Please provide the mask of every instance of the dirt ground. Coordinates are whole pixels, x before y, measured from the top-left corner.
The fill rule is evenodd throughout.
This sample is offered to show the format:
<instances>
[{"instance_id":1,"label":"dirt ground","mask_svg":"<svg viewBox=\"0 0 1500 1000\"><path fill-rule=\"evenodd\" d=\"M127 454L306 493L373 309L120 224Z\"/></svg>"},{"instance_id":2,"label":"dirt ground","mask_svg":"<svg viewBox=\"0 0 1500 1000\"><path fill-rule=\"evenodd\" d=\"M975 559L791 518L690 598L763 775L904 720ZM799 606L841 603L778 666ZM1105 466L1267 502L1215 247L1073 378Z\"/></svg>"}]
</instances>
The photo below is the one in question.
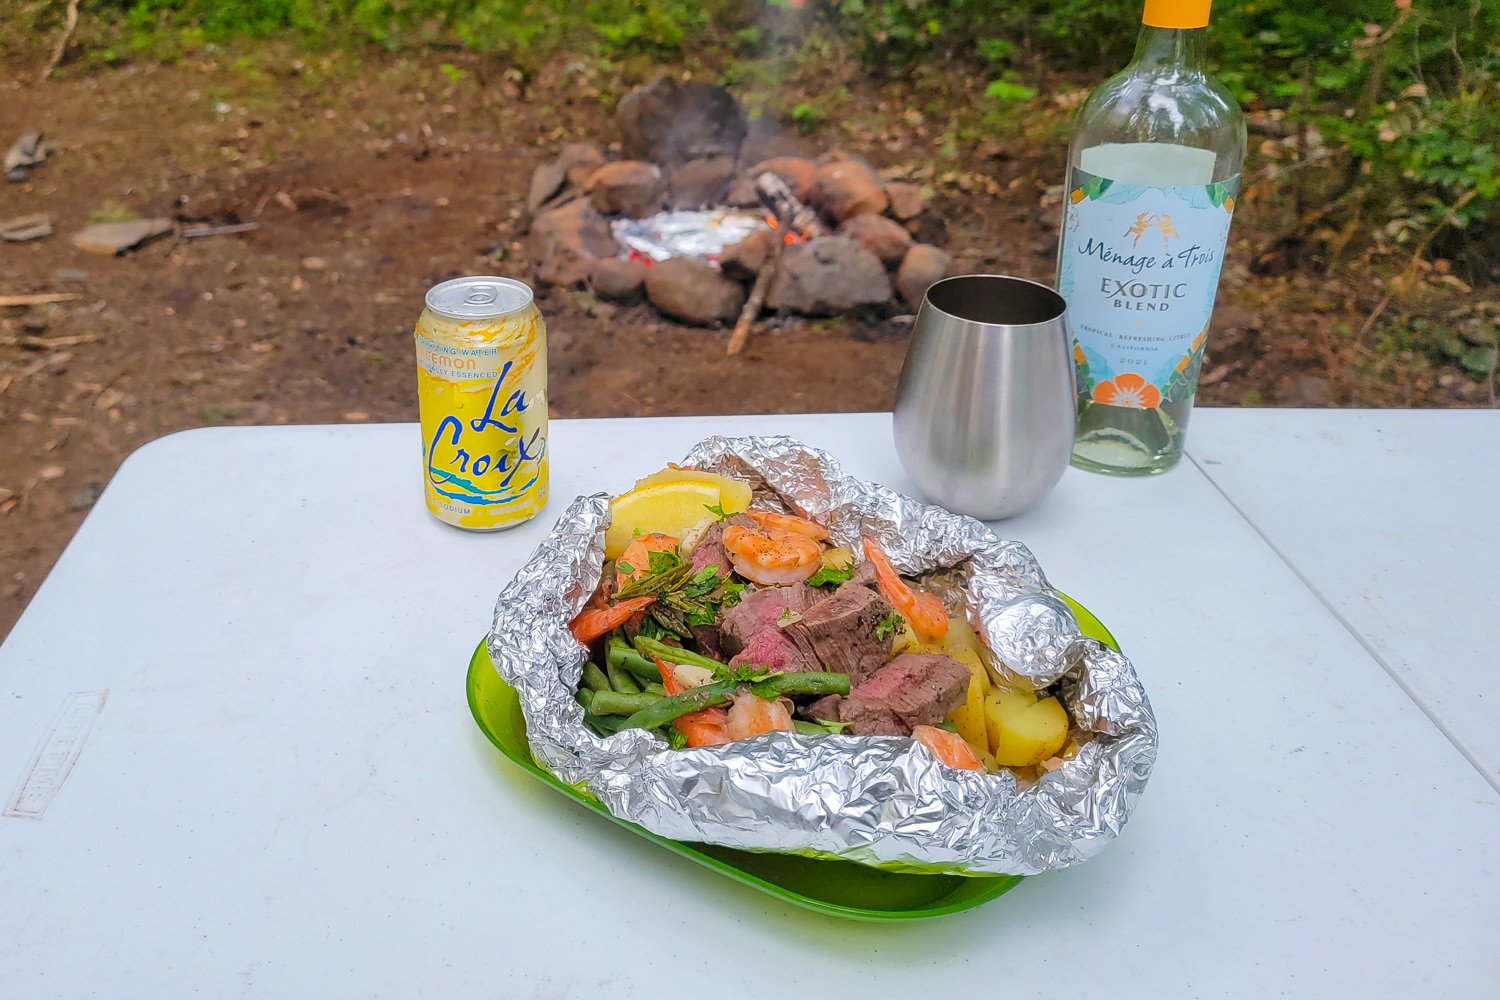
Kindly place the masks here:
<instances>
[{"instance_id":1,"label":"dirt ground","mask_svg":"<svg viewBox=\"0 0 1500 1000\"><path fill-rule=\"evenodd\" d=\"M567 139L613 140L611 83L568 63L521 82L477 63L457 69L399 57L219 57L70 73L39 86L29 65L0 70L0 145L29 129L45 132L54 154L23 183L0 183L0 218L50 212L56 235L30 243L0 244L0 294L72 292L67 303L0 310L0 638L5 635L125 455L153 438L182 429L217 424L407 421L416 419L411 329L429 285L466 272L531 276L520 203L532 167ZM737 359L723 356L727 333L664 322L645 306L614 307L581 290L552 289L538 296L549 327L554 416L879 410L890 406L910 319L900 316L824 321L768 318ZM1246 263L1263 239L1252 204L1239 213L1199 401L1293 405L1493 405L1493 388L1408 358L1387 361L1356 336L1377 297L1366 287L1292 275L1252 275ZM839 142L885 167L933 182L959 271L1000 270L1049 281L1053 270L1062 150L1056 142L981 142L956 153L963 169L935 177L925 153L938 141L943 108L912 114L901 82L880 86L855 80L851 99L871 112L798 138L813 152ZM251 233L194 240L165 237L118 258L85 253L67 239L89 220L131 215L259 223Z\"/></svg>"}]
</instances>

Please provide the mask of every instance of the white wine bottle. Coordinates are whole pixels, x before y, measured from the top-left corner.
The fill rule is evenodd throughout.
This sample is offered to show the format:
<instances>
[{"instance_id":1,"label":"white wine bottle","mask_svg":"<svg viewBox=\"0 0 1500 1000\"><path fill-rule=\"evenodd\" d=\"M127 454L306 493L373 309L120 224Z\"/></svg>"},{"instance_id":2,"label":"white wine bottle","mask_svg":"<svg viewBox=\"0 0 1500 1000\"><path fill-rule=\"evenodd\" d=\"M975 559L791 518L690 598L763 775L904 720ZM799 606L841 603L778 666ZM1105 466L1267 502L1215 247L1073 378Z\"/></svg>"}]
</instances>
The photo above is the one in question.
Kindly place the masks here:
<instances>
[{"instance_id":1,"label":"white wine bottle","mask_svg":"<svg viewBox=\"0 0 1500 1000\"><path fill-rule=\"evenodd\" d=\"M1203 69L1211 0L1146 0L1139 40L1132 63L1094 91L1080 109L1071 138L1057 288L1066 301L1077 374L1078 416L1073 465L1093 471L1122 475L1149 475L1165 471L1179 461L1204 351L1246 144L1243 116L1232 95Z\"/></svg>"}]
</instances>

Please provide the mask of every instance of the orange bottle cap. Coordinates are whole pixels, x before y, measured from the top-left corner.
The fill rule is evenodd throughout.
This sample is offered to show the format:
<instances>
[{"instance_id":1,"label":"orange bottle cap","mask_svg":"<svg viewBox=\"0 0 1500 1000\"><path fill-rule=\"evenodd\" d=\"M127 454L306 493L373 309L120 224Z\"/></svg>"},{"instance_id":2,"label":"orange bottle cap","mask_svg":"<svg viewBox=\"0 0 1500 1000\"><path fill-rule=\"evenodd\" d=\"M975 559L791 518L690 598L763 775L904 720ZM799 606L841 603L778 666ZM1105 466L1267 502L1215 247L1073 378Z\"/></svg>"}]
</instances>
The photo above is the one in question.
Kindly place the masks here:
<instances>
[{"instance_id":1,"label":"orange bottle cap","mask_svg":"<svg viewBox=\"0 0 1500 1000\"><path fill-rule=\"evenodd\" d=\"M1145 0L1145 4L1142 23L1148 26L1172 29L1191 29L1205 27L1209 22L1211 0Z\"/></svg>"}]
</instances>

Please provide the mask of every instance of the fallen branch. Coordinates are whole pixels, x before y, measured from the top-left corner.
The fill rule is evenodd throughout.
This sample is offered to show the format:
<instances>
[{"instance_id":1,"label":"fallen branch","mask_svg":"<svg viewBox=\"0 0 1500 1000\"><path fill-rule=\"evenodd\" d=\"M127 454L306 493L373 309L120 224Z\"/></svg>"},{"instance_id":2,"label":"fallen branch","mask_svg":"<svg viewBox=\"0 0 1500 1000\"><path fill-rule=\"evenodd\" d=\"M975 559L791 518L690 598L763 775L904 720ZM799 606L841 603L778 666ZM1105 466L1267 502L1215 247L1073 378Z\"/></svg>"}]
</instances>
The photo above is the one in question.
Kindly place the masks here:
<instances>
[{"instance_id":1,"label":"fallen branch","mask_svg":"<svg viewBox=\"0 0 1500 1000\"><path fill-rule=\"evenodd\" d=\"M762 307L771 280L778 267L784 243L778 239L773 244L757 275L756 280L734 327L726 351L727 355L732 356L738 354L746 344L752 326Z\"/></svg>"},{"instance_id":2,"label":"fallen branch","mask_svg":"<svg viewBox=\"0 0 1500 1000\"><path fill-rule=\"evenodd\" d=\"M79 0L68 0L64 32L58 41L52 55L41 74L39 80L45 82L60 63L70 42L78 21L79 16L78 12Z\"/></svg>"},{"instance_id":3,"label":"fallen branch","mask_svg":"<svg viewBox=\"0 0 1500 1000\"><path fill-rule=\"evenodd\" d=\"M51 337L24 336L16 337L0 337L0 345L23 348L29 350L52 350L98 342L98 336L84 334L78 335Z\"/></svg>"},{"instance_id":4,"label":"fallen branch","mask_svg":"<svg viewBox=\"0 0 1500 1000\"><path fill-rule=\"evenodd\" d=\"M48 304L70 301L80 298L77 293L45 293L43 294L0 295L0 307L15 306L26 306Z\"/></svg>"},{"instance_id":5,"label":"fallen branch","mask_svg":"<svg viewBox=\"0 0 1500 1000\"><path fill-rule=\"evenodd\" d=\"M187 227L181 231L180 236L184 239L193 239L243 233L257 230L261 225L257 222L248 222L246 223L230 224L215 226L204 225Z\"/></svg>"}]
</instances>

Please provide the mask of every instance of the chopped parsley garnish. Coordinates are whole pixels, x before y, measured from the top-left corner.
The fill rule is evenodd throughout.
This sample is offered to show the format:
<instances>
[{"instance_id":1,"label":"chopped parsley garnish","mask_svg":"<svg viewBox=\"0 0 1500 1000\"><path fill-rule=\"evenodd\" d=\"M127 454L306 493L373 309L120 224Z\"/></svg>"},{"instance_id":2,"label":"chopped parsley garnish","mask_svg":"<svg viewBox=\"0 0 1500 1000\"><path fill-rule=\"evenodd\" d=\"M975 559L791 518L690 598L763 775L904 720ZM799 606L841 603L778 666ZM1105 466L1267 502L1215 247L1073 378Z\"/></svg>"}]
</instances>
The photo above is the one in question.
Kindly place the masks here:
<instances>
[{"instance_id":1,"label":"chopped parsley garnish","mask_svg":"<svg viewBox=\"0 0 1500 1000\"><path fill-rule=\"evenodd\" d=\"M675 549L668 551L652 551L648 552L649 560L649 572L653 574L664 573L681 565L683 561L677 551Z\"/></svg>"},{"instance_id":2,"label":"chopped parsley garnish","mask_svg":"<svg viewBox=\"0 0 1500 1000\"><path fill-rule=\"evenodd\" d=\"M648 613L647 617L642 621L639 634L648 638L658 640L671 639L675 640L680 638L677 634L664 626Z\"/></svg>"},{"instance_id":3,"label":"chopped parsley garnish","mask_svg":"<svg viewBox=\"0 0 1500 1000\"><path fill-rule=\"evenodd\" d=\"M883 640L891 638L906 625L905 618L892 610L877 626L875 632L876 637Z\"/></svg>"},{"instance_id":4,"label":"chopped parsley garnish","mask_svg":"<svg viewBox=\"0 0 1500 1000\"><path fill-rule=\"evenodd\" d=\"M732 668L727 667L714 670L714 681L734 681L746 684L755 684L769 679L772 675L769 667L742 665Z\"/></svg>"},{"instance_id":5,"label":"chopped parsley garnish","mask_svg":"<svg viewBox=\"0 0 1500 1000\"><path fill-rule=\"evenodd\" d=\"M853 575L853 565L842 568L834 566L824 565L806 581L806 585L815 587L841 584L848 581Z\"/></svg>"}]
</instances>

